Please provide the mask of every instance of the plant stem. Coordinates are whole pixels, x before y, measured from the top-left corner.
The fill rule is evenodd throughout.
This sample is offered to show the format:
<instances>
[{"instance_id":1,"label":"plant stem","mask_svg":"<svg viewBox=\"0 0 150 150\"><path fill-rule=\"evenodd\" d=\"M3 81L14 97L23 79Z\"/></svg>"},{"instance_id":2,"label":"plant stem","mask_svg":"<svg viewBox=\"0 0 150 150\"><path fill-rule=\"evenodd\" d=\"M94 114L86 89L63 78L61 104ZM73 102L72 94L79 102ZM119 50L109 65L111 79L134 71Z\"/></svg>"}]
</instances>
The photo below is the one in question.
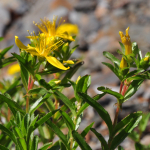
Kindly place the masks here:
<instances>
[{"instance_id":1,"label":"plant stem","mask_svg":"<svg viewBox=\"0 0 150 150\"><path fill-rule=\"evenodd\" d=\"M29 111L29 98L27 94L26 105L26 113L30 112Z\"/></svg>"}]
</instances>

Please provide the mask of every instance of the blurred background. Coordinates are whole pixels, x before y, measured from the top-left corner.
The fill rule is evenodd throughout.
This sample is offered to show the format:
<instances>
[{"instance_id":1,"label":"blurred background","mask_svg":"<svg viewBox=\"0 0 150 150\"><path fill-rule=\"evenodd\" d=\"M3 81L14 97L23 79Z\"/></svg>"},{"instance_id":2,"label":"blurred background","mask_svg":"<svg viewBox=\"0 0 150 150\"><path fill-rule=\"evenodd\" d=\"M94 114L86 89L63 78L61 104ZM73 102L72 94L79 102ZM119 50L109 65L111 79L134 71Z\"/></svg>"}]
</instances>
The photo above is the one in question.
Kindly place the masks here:
<instances>
[{"instance_id":1,"label":"blurred background","mask_svg":"<svg viewBox=\"0 0 150 150\"><path fill-rule=\"evenodd\" d=\"M78 58L84 60L84 65L79 70L75 76L71 79L75 81L80 74L82 76L88 74L92 75L92 83L88 93L89 95L93 96L99 93L96 87L102 86L106 86L116 91L119 91L119 79L108 69L100 62L108 61L103 55L103 51L108 51L112 53L117 57L121 59L121 57L117 54L116 50L120 48L118 41L121 41L119 35L119 31L123 31L125 34L125 30L129 25L130 29L129 32L132 42L136 41L143 55L150 50L150 0L78 0L0 0L0 36L4 37L4 39L0 44L0 50L13 44L15 45L10 52L13 52L20 53L16 45L14 36L17 35L22 42L26 45L29 41L25 36L29 36L27 30L31 31L38 31L38 28L33 23L33 21L38 22L45 17L52 20L54 15L63 18L66 23L70 23L78 25L79 30L79 34L77 35L76 42L79 46L77 50L73 54L72 58ZM128 101L124 103L122 110L119 116L119 120L132 112L140 110L147 112L150 110L150 81L146 81L135 95ZM95 121L94 128L108 139L108 131L104 123L92 107L88 107L84 114L84 118L79 129L79 132L92 122ZM116 98L106 95L99 101L110 114L112 119L114 118ZM96 137L91 132L86 136L86 141L89 143L93 150L99 150L100 144ZM150 121L142 137L142 144L149 144L150 138ZM121 145L127 150L134 150L134 142L128 138ZM71 88L69 88L64 92L69 98L73 97L73 92ZM4 70L1 74L0 79L9 78ZM11 53L7 54L11 57Z\"/></svg>"}]
</instances>

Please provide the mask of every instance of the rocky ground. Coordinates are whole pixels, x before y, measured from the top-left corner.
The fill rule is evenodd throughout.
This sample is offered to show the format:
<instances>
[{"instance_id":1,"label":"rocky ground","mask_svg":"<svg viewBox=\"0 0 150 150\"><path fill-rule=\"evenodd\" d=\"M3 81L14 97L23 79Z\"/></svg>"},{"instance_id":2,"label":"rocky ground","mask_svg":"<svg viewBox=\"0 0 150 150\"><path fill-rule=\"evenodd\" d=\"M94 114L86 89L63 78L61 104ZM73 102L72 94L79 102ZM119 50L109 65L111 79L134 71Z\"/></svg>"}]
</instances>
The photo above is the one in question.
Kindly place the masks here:
<instances>
[{"instance_id":1,"label":"rocky ground","mask_svg":"<svg viewBox=\"0 0 150 150\"><path fill-rule=\"evenodd\" d=\"M107 61L103 55L102 56L103 51L109 51L119 58L121 57L116 53L116 49L120 49L119 44L120 38L118 32L123 31L129 26L131 31L129 31L132 42L136 41L142 51L143 55L150 50L150 45L150 0L79 0L16 0L0 0L0 36L2 36L6 39L0 43L0 50L10 45L14 44L14 36L17 35L23 43L28 43L28 40L24 37L28 35L27 30L31 31L35 31L38 29L33 25L33 21L39 22L41 18L48 17L46 18L52 19L54 15L59 17L63 17L66 21L78 25L80 32L77 37L77 41L80 46L74 53L73 58L82 58L84 61L84 65L73 78L74 81L80 75L90 74L92 77L92 83L88 93L92 95L98 94L97 87L102 86L107 86L112 89L118 91L119 89L119 81L115 75L100 62ZM132 112L139 110L143 110L145 112L149 111L150 95L150 82L146 81L135 95L135 96L125 103L119 116L119 120ZM104 123L95 111L89 106L84 115L84 119L81 124L80 131L84 129L86 125L90 124L91 122L95 121L94 127L108 139L108 131ZM108 95L106 95L99 101L108 111L111 115L112 120L114 117L116 99ZM87 142L89 143L93 150L100 150L100 144L95 136L90 132L86 138ZM121 145L127 150L134 150L134 142L128 138ZM142 140L142 144L149 144L150 138L150 126L148 126ZM71 89L67 89L66 94L71 97L72 95ZM18 52L18 49L15 44L11 52Z\"/></svg>"}]
</instances>

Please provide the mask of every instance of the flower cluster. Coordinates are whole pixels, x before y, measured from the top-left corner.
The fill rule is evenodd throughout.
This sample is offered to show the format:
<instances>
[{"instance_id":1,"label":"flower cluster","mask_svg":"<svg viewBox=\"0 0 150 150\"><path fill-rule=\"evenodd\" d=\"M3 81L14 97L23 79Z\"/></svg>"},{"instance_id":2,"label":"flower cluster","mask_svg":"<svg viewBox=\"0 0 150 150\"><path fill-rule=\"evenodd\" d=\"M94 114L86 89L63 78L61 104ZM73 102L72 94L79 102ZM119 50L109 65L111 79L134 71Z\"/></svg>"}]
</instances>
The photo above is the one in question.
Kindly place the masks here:
<instances>
[{"instance_id":1,"label":"flower cluster","mask_svg":"<svg viewBox=\"0 0 150 150\"><path fill-rule=\"evenodd\" d=\"M40 60L44 60L46 59L49 63L57 68L62 69L60 70L65 70L69 69L69 67L65 67L64 65L55 54L54 51L59 51L60 54L59 48L68 41L74 41L73 37L72 36L73 34L77 34L78 32L78 28L76 25L68 24L61 24L61 18L58 25L58 27L56 27L56 25L57 17L54 17L52 22L47 19L41 20L42 23L37 23L33 22L40 30L39 34L37 35L36 36L35 32L31 33L28 34L30 35L26 37L32 41L32 44L28 44L26 47L19 39L18 36L15 36L15 42L18 47L22 50L24 50L34 56L37 56ZM66 61L64 61L64 63L73 64L74 62L70 60Z\"/></svg>"}]
</instances>

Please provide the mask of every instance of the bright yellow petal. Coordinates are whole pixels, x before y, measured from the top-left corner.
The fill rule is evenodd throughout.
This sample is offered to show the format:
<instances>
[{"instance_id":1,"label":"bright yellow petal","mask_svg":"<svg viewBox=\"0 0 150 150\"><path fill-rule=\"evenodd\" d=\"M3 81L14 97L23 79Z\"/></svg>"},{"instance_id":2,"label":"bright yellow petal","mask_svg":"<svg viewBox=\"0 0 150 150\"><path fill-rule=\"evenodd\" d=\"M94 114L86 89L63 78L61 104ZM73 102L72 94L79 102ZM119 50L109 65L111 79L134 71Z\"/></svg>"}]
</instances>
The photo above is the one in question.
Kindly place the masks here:
<instances>
[{"instance_id":1,"label":"bright yellow petal","mask_svg":"<svg viewBox=\"0 0 150 150\"><path fill-rule=\"evenodd\" d=\"M79 32L78 26L73 24L65 23L67 24L63 24L58 27L57 32L59 32L63 31L64 33L64 31L68 32L69 35L75 35L73 34L77 35Z\"/></svg>"},{"instance_id":2,"label":"bright yellow petal","mask_svg":"<svg viewBox=\"0 0 150 150\"><path fill-rule=\"evenodd\" d=\"M62 63L73 64L75 63L71 60L66 60L68 61L62 61L64 62Z\"/></svg>"},{"instance_id":3,"label":"bright yellow petal","mask_svg":"<svg viewBox=\"0 0 150 150\"><path fill-rule=\"evenodd\" d=\"M47 59L47 61L52 65L60 69L64 70L68 70L70 67L66 68L63 64L54 57L50 56L45 58Z\"/></svg>"},{"instance_id":4,"label":"bright yellow petal","mask_svg":"<svg viewBox=\"0 0 150 150\"><path fill-rule=\"evenodd\" d=\"M36 56L40 56L40 54L33 48L29 48L25 50L27 51L25 52L28 52L33 55Z\"/></svg>"},{"instance_id":5,"label":"bright yellow petal","mask_svg":"<svg viewBox=\"0 0 150 150\"><path fill-rule=\"evenodd\" d=\"M27 49L27 45L26 47L19 39L18 36L15 36L15 42L17 46L21 49L22 49L26 50Z\"/></svg>"},{"instance_id":6,"label":"bright yellow petal","mask_svg":"<svg viewBox=\"0 0 150 150\"><path fill-rule=\"evenodd\" d=\"M7 71L9 75L16 74L14 73L20 72L20 68L19 64L13 64L15 65L11 65L10 68L9 66Z\"/></svg>"},{"instance_id":7,"label":"bright yellow petal","mask_svg":"<svg viewBox=\"0 0 150 150\"><path fill-rule=\"evenodd\" d=\"M61 33L57 32L56 35L57 36L61 38L66 39L72 41L76 41L72 38L73 37L69 35L68 32L65 32Z\"/></svg>"}]
</instances>

